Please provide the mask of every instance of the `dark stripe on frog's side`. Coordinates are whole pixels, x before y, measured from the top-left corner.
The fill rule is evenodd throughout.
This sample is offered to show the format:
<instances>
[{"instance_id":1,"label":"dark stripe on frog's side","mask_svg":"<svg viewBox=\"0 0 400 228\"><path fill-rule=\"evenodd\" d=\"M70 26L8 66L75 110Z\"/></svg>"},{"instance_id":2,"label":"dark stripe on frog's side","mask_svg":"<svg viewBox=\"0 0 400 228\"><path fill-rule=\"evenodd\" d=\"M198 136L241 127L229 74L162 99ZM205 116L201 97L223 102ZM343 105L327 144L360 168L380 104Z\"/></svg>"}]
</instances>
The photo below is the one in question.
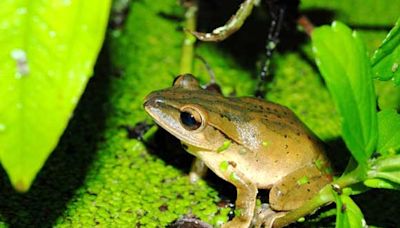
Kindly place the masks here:
<instances>
[{"instance_id":1,"label":"dark stripe on frog's side","mask_svg":"<svg viewBox=\"0 0 400 228\"><path fill-rule=\"evenodd\" d=\"M202 91L202 90L190 92L184 89L183 93L175 92L170 92L171 96L168 98L175 101L180 100L189 100L189 102L195 100L201 104L213 103L216 105L221 105L227 107L230 109L234 109L238 111L243 111L244 106L248 110L254 112L259 112L284 116L288 115L289 113L285 111L281 111L277 109L270 107L265 107L261 105L256 104L252 104L246 103L241 100L246 99L252 99L249 97L236 98L224 97L215 93L211 93L208 91ZM263 100L259 100L259 102L267 102ZM219 103L218 100L220 99L222 100ZM268 106L268 103L264 104ZM275 105L277 104L269 103L271 104ZM257 98L252 98L255 99ZM195 103L197 102L192 102Z\"/></svg>"},{"instance_id":2,"label":"dark stripe on frog's side","mask_svg":"<svg viewBox=\"0 0 400 228\"><path fill-rule=\"evenodd\" d=\"M243 121L248 122L254 119L251 114L254 113L263 113L266 119L270 119L272 123L275 122L271 119L279 119L283 117L274 113L265 113L260 110L250 108L245 106L237 105L237 102L233 103L222 102L207 100L200 98L193 98L181 99L183 98L174 100L174 101L182 105L185 104L200 104L204 107L209 111L213 112L213 114L222 116L230 121ZM217 109L216 107L221 107L221 109ZM224 110L230 110L229 111Z\"/></svg>"},{"instance_id":3,"label":"dark stripe on frog's side","mask_svg":"<svg viewBox=\"0 0 400 228\"><path fill-rule=\"evenodd\" d=\"M227 117L231 119L235 119L234 115L230 115L225 113L233 113L232 112L238 116L241 116L241 119L248 121L252 119L245 114L254 113L261 113L267 118L275 118L279 119L287 117L288 114L284 114L283 112L275 111L269 111L271 110L257 108L258 106L241 105L242 102L238 99L234 101L226 102L228 99L220 103L217 99L212 100L201 98L187 97L189 98L185 98L169 99L180 104L200 104L215 113L220 113ZM214 107L222 107L221 111L225 110L229 110L229 112L222 113Z\"/></svg>"},{"instance_id":4,"label":"dark stripe on frog's side","mask_svg":"<svg viewBox=\"0 0 400 228\"><path fill-rule=\"evenodd\" d=\"M196 95L191 94L187 95L187 90L185 94L177 93L170 93L171 96L165 97L169 100L182 106L186 104L199 104L215 115L218 115L230 122L238 122L240 121L249 122L254 119L254 116L259 116L261 112L264 118L260 119L266 128L279 135L292 138L293 132L298 132L299 130L298 126L292 121L293 117L288 115L291 113L272 108L265 108L260 105L251 105L242 101L241 98L225 98L217 94L213 94L208 92L204 93L196 91ZM216 109L216 107L221 107L220 109ZM224 110L230 110L228 112Z\"/></svg>"}]
</instances>

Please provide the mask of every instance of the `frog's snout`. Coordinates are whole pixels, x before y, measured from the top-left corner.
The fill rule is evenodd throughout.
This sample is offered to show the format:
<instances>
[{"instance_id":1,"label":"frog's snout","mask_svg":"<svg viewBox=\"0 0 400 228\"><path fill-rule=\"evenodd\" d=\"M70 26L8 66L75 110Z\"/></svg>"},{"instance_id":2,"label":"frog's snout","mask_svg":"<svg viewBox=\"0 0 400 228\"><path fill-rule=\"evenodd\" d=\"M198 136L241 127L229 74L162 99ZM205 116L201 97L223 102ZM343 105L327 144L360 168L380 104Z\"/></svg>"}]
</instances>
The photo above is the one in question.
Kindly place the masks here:
<instances>
[{"instance_id":1,"label":"frog's snout","mask_svg":"<svg viewBox=\"0 0 400 228\"><path fill-rule=\"evenodd\" d=\"M150 96L152 94L147 95L144 99L143 106L145 108L149 106L151 101Z\"/></svg>"},{"instance_id":2,"label":"frog's snout","mask_svg":"<svg viewBox=\"0 0 400 228\"><path fill-rule=\"evenodd\" d=\"M144 100L143 106L144 108L148 108L152 106L154 106L155 102L154 96L153 95L152 97L153 93L151 93L145 97Z\"/></svg>"},{"instance_id":3,"label":"frog's snout","mask_svg":"<svg viewBox=\"0 0 400 228\"><path fill-rule=\"evenodd\" d=\"M145 97L144 101L143 106L146 110L151 107L158 107L160 103L163 103L163 101L159 95L158 94L158 93L153 92L151 93Z\"/></svg>"}]
</instances>

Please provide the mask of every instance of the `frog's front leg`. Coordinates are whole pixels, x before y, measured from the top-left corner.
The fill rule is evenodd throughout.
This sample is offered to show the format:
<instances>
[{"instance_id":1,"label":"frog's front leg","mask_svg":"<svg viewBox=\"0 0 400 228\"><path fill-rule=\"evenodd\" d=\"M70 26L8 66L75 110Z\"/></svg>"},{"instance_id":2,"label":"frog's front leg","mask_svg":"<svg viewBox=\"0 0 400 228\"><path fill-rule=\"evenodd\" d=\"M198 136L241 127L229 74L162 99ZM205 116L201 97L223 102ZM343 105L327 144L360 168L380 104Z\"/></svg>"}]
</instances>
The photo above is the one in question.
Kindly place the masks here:
<instances>
[{"instance_id":1,"label":"frog's front leg","mask_svg":"<svg viewBox=\"0 0 400 228\"><path fill-rule=\"evenodd\" d=\"M189 178L191 183L195 183L200 179L204 177L207 172L208 168L202 160L196 157L192 163L191 170L189 174Z\"/></svg>"},{"instance_id":2,"label":"frog's front leg","mask_svg":"<svg viewBox=\"0 0 400 228\"><path fill-rule=\"evenodd\" d=\"M233 184L236 188L237 192L237 198L235 204L235 210L236 214L235 218L231 221L227 223L222 226L224 228L245 228L249 227L253 218L256 202L256 198L258 190L257 191L257 186L253 183L244 175L234 167L230 164L228 168L224 173L224 179L228 181Z\"/></svg>"}]
</instances>

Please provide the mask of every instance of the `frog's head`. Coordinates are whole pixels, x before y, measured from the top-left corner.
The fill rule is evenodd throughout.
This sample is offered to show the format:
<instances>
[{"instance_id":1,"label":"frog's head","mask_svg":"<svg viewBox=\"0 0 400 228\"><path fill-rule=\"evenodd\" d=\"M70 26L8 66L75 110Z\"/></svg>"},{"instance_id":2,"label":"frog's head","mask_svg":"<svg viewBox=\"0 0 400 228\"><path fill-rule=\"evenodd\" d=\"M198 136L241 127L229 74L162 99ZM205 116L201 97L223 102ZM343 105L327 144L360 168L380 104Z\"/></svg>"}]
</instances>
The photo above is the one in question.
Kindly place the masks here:
<instances>
[{"instance_id":1,"label":"frog's head","mask_svg":"<svg viewBox=\"0 0 400 228\"><path fill-rule=\"evenodd\" d=\"M175 78L173 86L167 89L152 92L145 98L144 107L147 113L154 119L157 124L179 139L185 145L198 148L202 150L211 151L216 151L227 138L227 136L219 130L217 124L211 121L213 114L210 109L215 104L215 100L222 96L216 93L207 91L201 88L198 81L193 75L185 74Z\"/></svg>"}]
</instances>

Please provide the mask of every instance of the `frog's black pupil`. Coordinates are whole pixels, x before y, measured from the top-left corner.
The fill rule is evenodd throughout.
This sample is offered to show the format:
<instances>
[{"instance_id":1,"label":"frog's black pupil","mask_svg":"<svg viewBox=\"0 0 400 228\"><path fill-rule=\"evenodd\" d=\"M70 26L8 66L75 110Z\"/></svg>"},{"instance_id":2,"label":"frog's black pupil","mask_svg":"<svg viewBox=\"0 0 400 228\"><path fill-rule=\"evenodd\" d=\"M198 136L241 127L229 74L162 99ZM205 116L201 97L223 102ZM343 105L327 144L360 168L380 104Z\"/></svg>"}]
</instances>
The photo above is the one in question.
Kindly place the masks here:
<instances>
[{"instance_id":1,"label":"frog's black pupil","mask_svg":"<svg viewBox=\"0 0 400 228\"><path fill-rule=\"evenodd\" d=\"M197 121L193 115L191 113L187 112L181 112L180 117L183 124L187 127L192 130L194 130L200 127L201 123Z\"/></svg>"}]
</instances>

